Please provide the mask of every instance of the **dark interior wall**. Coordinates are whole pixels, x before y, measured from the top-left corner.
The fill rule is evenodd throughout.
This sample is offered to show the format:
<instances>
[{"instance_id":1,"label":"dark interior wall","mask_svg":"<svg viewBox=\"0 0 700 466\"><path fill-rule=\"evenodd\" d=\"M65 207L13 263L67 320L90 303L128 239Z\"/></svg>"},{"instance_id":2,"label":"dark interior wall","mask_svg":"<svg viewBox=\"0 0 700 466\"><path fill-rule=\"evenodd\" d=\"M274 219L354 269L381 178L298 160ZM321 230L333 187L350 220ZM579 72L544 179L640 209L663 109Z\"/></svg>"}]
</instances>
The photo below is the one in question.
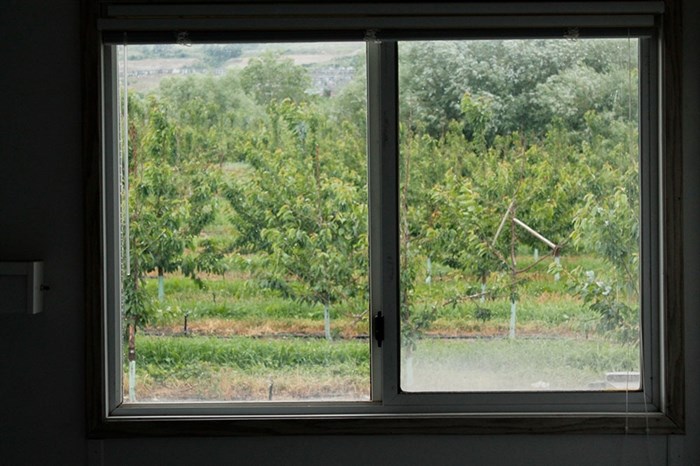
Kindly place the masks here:
<instances>
[{"instance_id":1,"label":"dark interior wall","mask_svg":"<svg viewBox=\"0 0 700 466\"><path fill-rule=\"evenodd\" d=\"M284 437L117 440L85 440L83 285L82 231L84 219L82 214L79 0L0 0L0 209L0 260L44 259L46 280L50 287L42 315L0 315L0 465L98 465L337 464L414 464L541 465L700 464L700 390L700 371L696 363L700 358L700 298L695 288L700 281L700 218L697 207L700 202L700 95L700 57L696 44L700 43L700 1L685 0L684 125L685 235L688 413L688 436L504 436L494 437L458 436Z\"/></svg>"},{"instance_id":2,"label":"dark interior wall","mask_svg":"<svg viewBox=\"0 0 700 466\"><path fill-rule=\"evenodd\" d=\"M0 465L83 464L85 456L84 421L84 363L82 207L80 93L80 51L78 2L74 0L40 1L0 0L0 195L0 260L42 260L46 263L45 282L50 285L43 313L36 315L2 315L0 322Z\"/></svg>"}]
</instances>

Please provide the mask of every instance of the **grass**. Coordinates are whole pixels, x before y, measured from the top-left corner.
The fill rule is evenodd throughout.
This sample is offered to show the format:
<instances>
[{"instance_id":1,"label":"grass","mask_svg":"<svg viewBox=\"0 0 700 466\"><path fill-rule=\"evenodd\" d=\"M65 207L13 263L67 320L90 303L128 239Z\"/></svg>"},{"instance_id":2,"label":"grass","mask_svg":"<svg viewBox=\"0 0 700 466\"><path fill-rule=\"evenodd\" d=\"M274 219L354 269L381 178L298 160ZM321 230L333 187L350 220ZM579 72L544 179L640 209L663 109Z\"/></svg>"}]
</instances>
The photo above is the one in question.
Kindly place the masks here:
<instances>
[{"instance_id":1,"label":"grass","mask_svg":"<svg viewBox=\"0 0 700 466\"><path fill-rule=\"evenodd\" d=\"M263 287L259 282L248 275L233 272L225 280L217 277L204 279L205 288L201 288L191 279L176 274L166 278L164 285L166 298L162 301L153 300L157 313L157 324L167 324L179 319L187 312L192 319L213 318L244 319L248 318L273 319L323 319L323 306L284 297L278 291ZM360 299L341 303L330 307L331 318L362 313L367 307ZM157 294L157 281L153 278L146 281L146 290L154 299Z\"/></svg>"},{"instance_id":2,"label":"grass","mask_svg":"<svg viewBox=\"0 0 700 466\"><path fill-rule=\"evenodd\" d=\"M528 390L539 382L544 382L550 390L584 390L589 383L603 379L606 372L639 370L639 353L637 347L618 345L607 341L583 340L565 338L553 339L519 339L513 340L496 338L471 340L435 340L427 339L420 341L414 353L414 374L421 374L416 383L422 387L446 386L453 390L477 390L481 389L504 390Z\"/></svg>"},{"instance_id":3,"label":"grass","mask_svg":"<svg viewBox=\"0 0 700 466\"><path fill-rule=\"evenodd\" d=\"M370 380L369 369L369 346L367 341L350 340L331 342L309 338L273 339L266 338L156 337L140 335L137 343L138 391L140 400L267 400L272 389L274 400L335 399L355 400L368 398ZM567 339L528 339L509 340L504 338L452 340L426 338L419 341L413 356L413 381L406 382L406 361L402 363L403 387L406 391L557 390L586 390L589 384L602 380L608 371L639 371L639 356L637 347L617 345L607 341Z\"/></svg>"},{"instance_id":4,"label":"grass","mask_svg":"<svg viewBox=\"0 0 700 466\"><path fill-rule=\"evenodd\" d=\"M166 371L188 370L201 364L210 364L252 371L288 368L298 366L312 371L321 368L341 368L368 374L369 346L366 341L345 340L329 342L325 340L304 338L274 339L260 339L244 337L221 338L211 337L166 337L141 335L138 342L138 355L143 364L150 365Z\"/></svg>"},{"instance_id":5,"label":"grass","mask_svg":"<svg viewBox=\"0 0 700 466\"><path fill-rule=\"evenodd\" d=\"M370 381L367 305L360 300L335 304L330 308L333 343L323 339L323 307L287 298L277 290L266 288L255 278L256 257L234 260L225 277L205 276L203 289L190 279L176 274L165 277L166 298L161 303L154 299L156 310L154 324L137 335L137 383L140 400L268 400L271 384L274 400L330 399L367 399ZM509 297L504 293L484 299L452 299L478 290L478 280L446 266L434 263L432 281L425 281L425 271L418 273L412 304L432 312L433 320L423 339L418 341L413 360L414 379L406 390L441 390L441 382L451 390L579 390L603 378L606 371L639 370L637 348L612 342L595 332L597 318L571 290L565 275L557 282L548 270L550 259L530 268L518 288L516 340L507 340L511 310ZM602 270L604 265L593 256L563 257L562 261L567 269ZM535 259L527 253L518 257L519 267L529 267ZM147 280L146 289L155 298L157 291L156 279ZM188 318L188 336L184 336L184 317ZM493 275L487 283L493 287Z\"/></svg>"},{"instance_id":6,"label":"grass","mask_svg":"<svg viewBox=\"0 0 700 466\"><path fill-rule=\"evenodd\" d=\"M369 392L369 346L367 341L348 340L331 342L314 339L261 339L242 337L227 338L199 337L157 337L140 335L137 342L138 392L140 401L153 400L268 400L272 390L274 400L327 399L367 399Z\"/></svg>"},{"instance_id":7,"label":"grass","mask_svg":"<svg viewBox=\"0 0 700 466\"><path fill-rule=\"evenodd\" d=\"M356 401L369 400L370 387L368 378L350 374L317 373L311 374L302 370L294 370L261 372L254 374L227 367L210 366L195 377L180 377L172 376L156 379L148 369L137 368L137 401L145 402L184 401L296 401L311 400Z\"/></svg>"}]
</instances>

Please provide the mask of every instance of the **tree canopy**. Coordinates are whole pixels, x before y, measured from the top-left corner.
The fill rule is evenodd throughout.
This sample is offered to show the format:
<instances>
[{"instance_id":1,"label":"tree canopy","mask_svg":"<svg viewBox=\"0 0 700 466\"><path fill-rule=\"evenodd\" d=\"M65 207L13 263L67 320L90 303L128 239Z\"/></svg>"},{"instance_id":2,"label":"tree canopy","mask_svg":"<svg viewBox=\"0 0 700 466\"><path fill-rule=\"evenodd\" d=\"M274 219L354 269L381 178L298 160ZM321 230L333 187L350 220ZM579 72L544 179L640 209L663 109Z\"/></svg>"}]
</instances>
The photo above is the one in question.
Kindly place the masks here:
<instances>
[{"instance_id":1,"label":"tree canopy","mask_svg":"<svg viewBox=\"0 0 700 466\"><path fill-rule=\"evenodd\" d=\"M639 232L636 43L626 40L510 40L501 41L446 41L401 43L399 50L402 283L402 316L406 325L419 331L430 319L413 294L413 285L426 261L462 272L476 282L502 288L503 277L510 274L513 294L516 246L542 247L542 240L521 229L520 222L557 245L603 258L611 267L590 277L586 270L569 271L570 279L585 301L608 322L627 325L633 312L627 303L639 293L637 268ZM221 273L227 258L255 255L266 265L257 271L257 279L297 299L329 307L353 308L346 304L367 293L367 242L366 85L362 68L355 69L352 80L332 95L313 92L312 66L299 66L279 51L244 57L243 49L211 46L206 53L219 65L230 58L245 59L245 66L222 74L166 78L148 97L133 95L130 99L130 199L132 286L133 310L139 309L138 280L150 273ZM463 292L471 295L475 283L467 283ZM508 234L501 234L505 219L510 221ZM213 223L226 234L215 234Z\"/></svg>"}]
</instances>

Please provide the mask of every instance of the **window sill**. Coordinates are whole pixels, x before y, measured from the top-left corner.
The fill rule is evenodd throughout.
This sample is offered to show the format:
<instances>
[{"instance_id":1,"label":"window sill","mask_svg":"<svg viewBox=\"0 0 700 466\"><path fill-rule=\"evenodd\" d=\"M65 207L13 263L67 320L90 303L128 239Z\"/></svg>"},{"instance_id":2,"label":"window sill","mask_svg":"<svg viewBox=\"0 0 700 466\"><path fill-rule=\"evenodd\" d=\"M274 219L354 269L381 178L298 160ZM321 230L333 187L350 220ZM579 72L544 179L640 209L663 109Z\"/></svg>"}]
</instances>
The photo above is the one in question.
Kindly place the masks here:
<instances>
[{"instance_id":1,"label":"window sill","mask_svg":"<svg viewBox=\"0 0 700 466\"><path fill-rule=\"evenodd\" d=\"M297 435L452 434L468 435L517 434L648 434L659 435L684 433L684 429L667 416L659 413L645 414L604 413L584 414L569 413L555 414L520 414L516 413L500 414L447 414L443 413L403 414L392 413L388 414L299 415L241 416L188 416L176 417L150 416L131 416L111 417L93 426L89 434L91 438L147 437L170 436L249 436L272 435Z\"/></svg>"}]
</instances>

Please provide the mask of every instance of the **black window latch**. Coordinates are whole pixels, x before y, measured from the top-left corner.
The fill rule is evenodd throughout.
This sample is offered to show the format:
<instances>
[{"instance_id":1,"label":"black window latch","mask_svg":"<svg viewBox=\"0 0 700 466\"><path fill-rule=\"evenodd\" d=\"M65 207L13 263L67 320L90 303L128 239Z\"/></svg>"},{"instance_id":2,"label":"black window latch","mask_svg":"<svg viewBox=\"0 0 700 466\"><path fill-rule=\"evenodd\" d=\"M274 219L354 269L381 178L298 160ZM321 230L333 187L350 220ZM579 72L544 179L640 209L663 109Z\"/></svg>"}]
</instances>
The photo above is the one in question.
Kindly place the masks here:
<instances>
[{"instance_id":1,"label":"black window latch","mask_svg":"<svg viewBox=\"0 0 700 466\"><path fill-rule=\"evenodd\" d=\"M384 339L384 317L380 311L373 319L373 328L374 338L376 339L378 347L381 347Z\"/></svg>"}]
</instances>

